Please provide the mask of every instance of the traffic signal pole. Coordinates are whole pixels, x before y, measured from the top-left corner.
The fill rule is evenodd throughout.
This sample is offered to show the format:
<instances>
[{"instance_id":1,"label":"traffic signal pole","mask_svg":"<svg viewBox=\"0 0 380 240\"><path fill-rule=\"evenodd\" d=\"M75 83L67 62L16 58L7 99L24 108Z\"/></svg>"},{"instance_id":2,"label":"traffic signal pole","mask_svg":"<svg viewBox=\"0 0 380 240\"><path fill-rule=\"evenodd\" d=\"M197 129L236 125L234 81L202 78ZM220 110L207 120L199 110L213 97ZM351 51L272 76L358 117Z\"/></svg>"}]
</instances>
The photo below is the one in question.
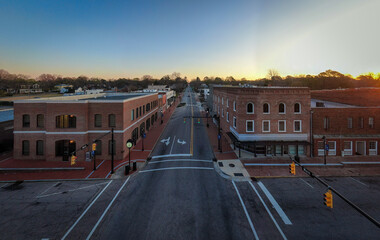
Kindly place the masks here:
<instances>
[{"instance_id":1,"label":"traffic signal pole","mask_svg":"<svg viewBox=\"0 0 380 240\"><path fill-rule=\"evenodd\" d=\"M111 151L111 174L115 173L114 172L114 128L112 128L111 133L111 148L112 146Z\"/></svg>"},{"instance_id":2,"label":"traffic signal pole","mask_svg":"<svg viewBox=\"0 0 380 240\"><path fill-rule=\"evenodd\" d=\"M366 218L374 224L379 228L380 228L380 223L375 219L365 212L360 208L356 205L346 198L340 193L332 187L327 183L307 169L294 159L293 159L290 157L292 161L296 163L297 165L301 167L304 172L311 177L314 178L329 189L327 190L331 190L331 192L333 192L344 201L356 210Z\"/></svg>"}]
</instances>

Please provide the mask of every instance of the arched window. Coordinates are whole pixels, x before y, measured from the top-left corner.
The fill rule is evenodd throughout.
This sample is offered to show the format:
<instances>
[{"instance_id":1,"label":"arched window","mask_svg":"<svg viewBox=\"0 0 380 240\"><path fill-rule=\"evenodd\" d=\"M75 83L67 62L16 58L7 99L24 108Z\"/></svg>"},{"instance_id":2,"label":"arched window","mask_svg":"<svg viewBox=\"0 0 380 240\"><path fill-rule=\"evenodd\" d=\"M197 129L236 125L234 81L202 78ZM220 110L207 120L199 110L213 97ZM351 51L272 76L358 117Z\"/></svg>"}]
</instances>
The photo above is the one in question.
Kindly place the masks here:
<instances>
[{"instance_id":1,"label":"arched window","mask_svg":"<svg viewBox=\"0 0 380 240\"><path fill-rule=\"evenodd\" d=\"M294 106L294 113L301 113L301 104L299 103L295 103Z\"/></svg>"},{"instance_id":2,"label":"arched window","mask_svg":"<svg viewBox=\"0 0 380 240\"><path fill-rule=\"evenodd\" d=\"M37 117L37 127L44 127L44 115L42 114L38 114Z\"/></svg>"},{"instance_id":3,"label":"arched window","mask_svg":"<svg viewBox=\"0 0 380 240\"><path fill-rule=\"evenodd\" d=\"M96 146L95 155L102 155L102 141L100 140L96 140Z\"/></svg>"},{"instance_id":4,"label":"arched window","mask_svg":"<svg viewBox=\"0 0 380 240\"><path fill-rule=\"evenodd\" d=\"M109 117L109 127L116 127L116 118L115 114L109 114L108 119Z\"/></svg>"},{"instance_id":5,"label":"arched window","mask_svg":"<svg viewBox=\"0 0 380 240\"><path fill-rule=\"evenodd\" d=\"M284 103L280 103L279 106L279 113L281 114L285 114L285 104Z\"/></svg>"},{"instance_id":6,"label":"arched window","mask_svg":"<svg viewBox=\"0 0 380 240\"><path fill-rule=\"evenodd\" d=\"M30 127L30 116L29 114L25 114L23 115L23 119L22 126L25 127Z\"/></svg>"},{"instance_id":7,"label":"arched window","mask_svg":"<svg viewBox=\"0 0 380 240\"><path fill-rule=\"evenodd\" d=\"M146 121L146 130L149 131L150 125L150 119L149 117Z\"/></svg>"},{"instance_id":8,"label":"arched window","mask_svg":"<svg viewBox=\"0 0 380 240\"><path fill-rule=\"evenodd\" d=\"M270 105L268 103L264 103L263 106L263 113L265 114L269 114L270 112Z\"/></svg>"},{"instance_id":9,"label":"arched window","mask_svg":"<svg viewBox=\"0 0 380 240\"><path fill-rule=\"evenodd\" d=\"M56 116L56 128L76 128L76 117L73 115L58 115L60 116Z\"/></svg>"},{"instance_id":10,"label":"arched window","mask_svg":"<svg viewBox=\"0 0 380 240\"><path fill-rule=\"evenodd\" d=\"M30 148L29 144L30 145L28 140L23 140L22 143L22 155L27 156L28 156L30 152L29 148Z\"/></svg>"},{"instance_id":11,"label":"arched window","mask_svg":"<svg viewBox=\"0 0 380 240\"><path fill-rule=\"evenodd\" d=\"M249 114L253 114L254 112L254 104L252 103L248 103L247 106L247 113Z\"/></svg>"},{"instance_id":12,"label":"arched window","mask_svg":"<svg viewBox=\"0 0 380 240\"><path fill-rule=\"evenodd\" d=\"M102 127L102 115L100 114L95 114L94 117L94 126L97 127Z\"/></svg>"}]
</instances>

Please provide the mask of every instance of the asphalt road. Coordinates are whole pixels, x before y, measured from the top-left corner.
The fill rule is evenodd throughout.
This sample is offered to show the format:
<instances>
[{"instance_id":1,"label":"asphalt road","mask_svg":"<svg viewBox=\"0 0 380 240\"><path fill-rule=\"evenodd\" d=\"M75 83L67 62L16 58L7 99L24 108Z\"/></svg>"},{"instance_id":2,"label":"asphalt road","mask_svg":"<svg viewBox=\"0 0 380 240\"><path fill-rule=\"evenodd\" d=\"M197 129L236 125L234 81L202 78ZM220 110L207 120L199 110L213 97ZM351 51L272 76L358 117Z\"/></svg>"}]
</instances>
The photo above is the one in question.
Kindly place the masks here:
<instances>
[{"instance_id":1,"label":"asphalt road","mask_svg":"<svg viewBox=\"0 0 380 240\"><path fill-rule=\"evenodd\" d=\"M218 174L212 161L213 156L204 125L196 119L191 120L190 116L198 116L200 108L193 93L187 88L183 101L187 104L177 108L163 133L152 152L152 160L138 173L120 180L48 182L26 183L13 187L2 185L0 191L0 239L379 239L380 229L366 219L337 197L334 197L334 208L330 209L323 205L323 194L327 189L311 178L291 178L263 179L251 182L239 182L223 177ZM380 222L380 178L370 177L368 178L325 178L326 181Z\"/></svg>"}]
</instances>

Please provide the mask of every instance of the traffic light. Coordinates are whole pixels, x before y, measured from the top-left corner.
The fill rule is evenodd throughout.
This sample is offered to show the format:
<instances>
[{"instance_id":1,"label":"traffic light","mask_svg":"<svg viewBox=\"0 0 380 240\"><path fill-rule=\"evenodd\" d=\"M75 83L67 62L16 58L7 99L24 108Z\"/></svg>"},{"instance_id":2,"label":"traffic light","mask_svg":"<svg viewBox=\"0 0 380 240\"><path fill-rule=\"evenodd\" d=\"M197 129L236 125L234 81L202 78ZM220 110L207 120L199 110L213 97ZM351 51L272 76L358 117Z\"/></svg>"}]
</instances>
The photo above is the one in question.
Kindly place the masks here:
<instances>
[{"instance_id":1,"label":"traffic light","mask_svg":"<svg viewBox=\"0 0 380 240\"><path fill-rule=\"evenodd\" d=\"M74 165L76 162L77 157L74 155L72 155L71 158L71 165Z\"/></svg>"},{"instance_id":2,"label":"traffic light","mask_svg":"<svg viewBox=\"0 0 380 240\"><path fill-rule=\"evenodd\" d=\"M324 205L326 205L328 207L333 208L333 196L331 190L328 190L324 195Z\"/></svg>"},{"instance_id":3,"label":"traffic light","mask_svg":"<svg viewBox=\"0 0 380 240\"><path fill-rule=\"evenodd\" d=\"M198 125L200 122L200 118L198 118Z\"/></svg>"},{"instance_id":4,"label":"traffic light","mask_svg":"<svg viewBox=\"0 0 380 240\"><path fill-rule=\"evenodd\" d=\"M96 151L96 143L93 143L92 146L92 151Z\"/></svg>"},{"instance_id":5,"label":"traffic light","mask_svg":"<svg viewBox=\"0 0 380 240\"><path fill-rule=\"evenodd\" d=\"M294 175L296 174L295 165L295 164L293 161L289 166L289 172Z\"/></svg>"},{"instance_id":6,"label":"traffic light","mask_svg":"<svg viewBox=\"0 0 380 240\"><path fill-rule=\"evenodd\" d=\"M184 118L184 123L186 123L186 118Z\"/></svg>"}]
</instances>

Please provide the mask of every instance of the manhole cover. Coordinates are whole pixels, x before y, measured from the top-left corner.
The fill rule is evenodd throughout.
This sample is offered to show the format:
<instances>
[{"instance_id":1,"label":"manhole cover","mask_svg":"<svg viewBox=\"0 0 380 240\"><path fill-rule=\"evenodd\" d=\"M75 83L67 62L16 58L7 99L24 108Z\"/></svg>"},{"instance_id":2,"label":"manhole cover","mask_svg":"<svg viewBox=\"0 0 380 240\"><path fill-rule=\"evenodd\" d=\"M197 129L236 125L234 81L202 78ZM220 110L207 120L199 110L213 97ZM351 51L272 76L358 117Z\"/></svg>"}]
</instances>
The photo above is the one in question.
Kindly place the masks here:
<instances>
[{"instance_id":1,"label":"manhole cover","mask_svg":"<svg viewBox=\"0 0 380 240\"><path fill-rule=\"evenodd\" d=\"M219 166L222 167L223 167L223 163L222 162L218 162Z\"/></svg>"},{"instance_id":2,"label":"manhole cover","mask_svg":"<svg viewBox=\"0 0 380 240\"><path fill-rule=\"evenodd\" d=\"M234 176L243 176L243 174L241 173L234 173Z\"/></svg>"},{"instance_id":3,"label":"manhole cover","mask_svg":"<svg viewBox=\"0 0 380 240\"><path fill-rule=\"evenodd\" d=\"M231 163L228 165L231 167L235 167L235 165Z\"/></svg>"}]
</instances>

